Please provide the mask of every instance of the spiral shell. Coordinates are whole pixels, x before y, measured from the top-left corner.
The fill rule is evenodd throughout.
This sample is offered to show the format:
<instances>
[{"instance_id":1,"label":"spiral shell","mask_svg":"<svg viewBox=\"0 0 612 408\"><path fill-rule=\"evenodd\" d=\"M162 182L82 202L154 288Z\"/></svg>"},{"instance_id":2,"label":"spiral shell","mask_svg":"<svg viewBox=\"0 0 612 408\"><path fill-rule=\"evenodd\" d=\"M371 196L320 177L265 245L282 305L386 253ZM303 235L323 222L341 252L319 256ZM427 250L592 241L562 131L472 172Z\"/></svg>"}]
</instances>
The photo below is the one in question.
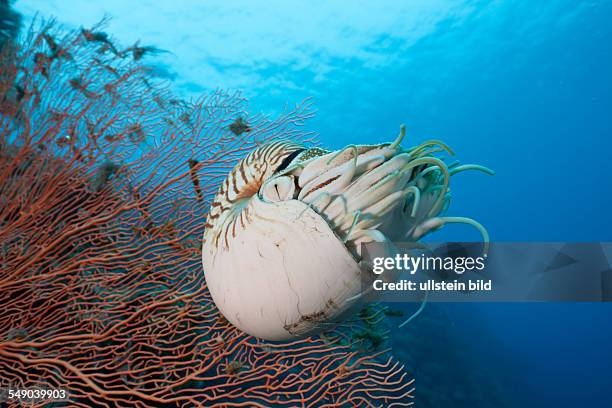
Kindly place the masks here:
<instances>
[{"instance_id":1,"label":"spiral shell","mask_svg":"<svg viewBox=\"0 0 612 408\"><path fill-rule=\"evenodd\" d=\"M361 244L374 241L416 240L442 223L435 217L442 209L446 201L449 175L445 164L430 153L438 147L433 142L406 151L399 146L404 132L392 144L351 146L332 152L284 141L274 142L255 149L234 168L225 180L212 204L207 221L203 247L203 263L207 283L214 301L221 312L231 323L245 332L267 340L282 340L309 335L339 322L349 314L361 291Z\"/></svg>"}]
</instances>

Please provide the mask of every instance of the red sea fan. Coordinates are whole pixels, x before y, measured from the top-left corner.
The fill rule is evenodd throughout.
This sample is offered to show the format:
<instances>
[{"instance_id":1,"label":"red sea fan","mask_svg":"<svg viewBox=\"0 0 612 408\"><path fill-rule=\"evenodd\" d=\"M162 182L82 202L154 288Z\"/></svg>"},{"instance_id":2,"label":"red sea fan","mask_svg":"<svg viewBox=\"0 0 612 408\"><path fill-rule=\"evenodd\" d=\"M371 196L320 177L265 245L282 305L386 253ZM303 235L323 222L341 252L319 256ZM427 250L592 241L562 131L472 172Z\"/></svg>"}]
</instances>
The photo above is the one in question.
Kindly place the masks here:
<instances>
[{"instance_id":1,"label":"red sea fan","mask_svg":"<svg viewBox=\"0 0 612 408\"><path fill-rule=\"evenodd\" d=\"M19 44L5 48L1 62L0 127L0 388L61 388L68 391L70 401L58 405L83 406L386 406L411 404L412 381L387 352L365 352L336 337L311 338L283 345L263 343L234 329L216 310L206 288L200 257L201 240L207 206L220 181L243 154L265 140L281 137L302 141L310 136L300 126L313 114L307 102L273 120L248 114L241 96L218 92L192 103L175 99L170 91L154 81L132 57L119 51L99 27L65 34L49 23L35 29ZM235 121L248 125L248 131L233 132Z\"/></svg>"}]
</instances>

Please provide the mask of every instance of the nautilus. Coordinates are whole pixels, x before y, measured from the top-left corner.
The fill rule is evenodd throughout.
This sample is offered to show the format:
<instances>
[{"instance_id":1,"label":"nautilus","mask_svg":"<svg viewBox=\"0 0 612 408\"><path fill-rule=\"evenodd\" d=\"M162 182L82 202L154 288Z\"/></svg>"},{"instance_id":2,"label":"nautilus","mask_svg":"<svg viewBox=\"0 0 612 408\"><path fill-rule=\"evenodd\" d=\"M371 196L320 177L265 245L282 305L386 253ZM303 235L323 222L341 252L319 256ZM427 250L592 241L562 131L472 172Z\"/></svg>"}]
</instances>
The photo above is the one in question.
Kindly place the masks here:
<instances>
[{"instance_id":1,"label":"nautilus","mask_svg":"<svg viewBox=\"0 0 612 408\"><path fill-rule=\"evenodd\" d=\"M362 245L371 242L416 241L448 222L470 222L466 219L440 216L449 202L449 178L452 173L462 170L461 166L450 167L436 155L439 151L450 149L440 141L430 141L409 149L400 147L406 131L403 126L394 142L374 145L350 145L335 152L288 141L274 141L256 148L237 164L224 181L212 203L206 222L202 256L206 281L214 302L225 318L242 331L263 339L280 341L311 335L343 320L353 312L362 289L361 276Z\"/></svg>"}]
</instances>

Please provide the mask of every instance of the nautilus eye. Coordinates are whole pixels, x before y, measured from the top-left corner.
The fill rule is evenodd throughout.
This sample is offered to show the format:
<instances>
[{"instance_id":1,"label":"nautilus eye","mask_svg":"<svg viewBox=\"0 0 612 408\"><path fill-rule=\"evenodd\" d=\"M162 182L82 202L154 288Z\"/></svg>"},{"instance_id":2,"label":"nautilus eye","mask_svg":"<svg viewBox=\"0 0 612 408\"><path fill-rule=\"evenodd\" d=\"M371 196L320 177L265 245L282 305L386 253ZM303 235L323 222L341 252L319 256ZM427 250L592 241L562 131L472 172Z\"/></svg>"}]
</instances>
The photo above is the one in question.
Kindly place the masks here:
<instances>
[{"instance_id":1,"label":"nautilus eye","mask_svg":"<svg viewBox=\"0 0 612 408\"><path fill-rule=\"evenodd\" d=\"M292 199L295 191L295 186L293 177L285 176L278 177L275 177L265 182L260 190L262 199L268 202L274 202Z\"/></svg>"},{"instance_id":2,"label":"nautilus eye","mask_svg":"<svg viewBox=\"0 0 612 408\"><path fill-rule=\"evenodd\" d=\"M394 143L375 145L348 146L338 151L327 151L317 148L309 149L295 143L279 141L256 148L230 172L214 200L207 220L203 248L203 265L208 286L216 306L231 323L248 333L267 340L283 340L309 335L339 323L354 310L362 290L362 271L360 267L362 245L372 242L415 241L446 223L458 220L438 216L448 203L448 187L451 170L433 153L448 149L442 142L431 141L410 149L400 148L404 128Z\"/></svg>"}]
</instances>

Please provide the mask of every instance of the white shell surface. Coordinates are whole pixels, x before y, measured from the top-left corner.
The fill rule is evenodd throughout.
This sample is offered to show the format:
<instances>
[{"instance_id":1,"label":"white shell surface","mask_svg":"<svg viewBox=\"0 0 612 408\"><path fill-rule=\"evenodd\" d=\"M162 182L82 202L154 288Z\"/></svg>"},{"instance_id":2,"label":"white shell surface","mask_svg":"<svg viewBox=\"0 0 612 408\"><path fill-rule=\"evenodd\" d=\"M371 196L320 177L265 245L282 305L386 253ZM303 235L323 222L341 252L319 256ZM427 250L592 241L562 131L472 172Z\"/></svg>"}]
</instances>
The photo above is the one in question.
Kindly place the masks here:
<instances>
[{"instance_id":1,"label":"white shell surface","mask_svg":"<svg viewBox=\"0 0 612 408\"><path fill-rule=\"evenodd\" d=\"M269 340L284 340L303 335L320 328L320 322L336 321L347 308L346 300L360 293L360 269L353 257L322 217L301 201L293 200L267 203L255 198L249 202L244 228L238 221L236 235L226 248L222 244L219 250L205 244L203 258L207 282L215 304L230 322L250 334Z\"/></svg>"}]
</instances>

